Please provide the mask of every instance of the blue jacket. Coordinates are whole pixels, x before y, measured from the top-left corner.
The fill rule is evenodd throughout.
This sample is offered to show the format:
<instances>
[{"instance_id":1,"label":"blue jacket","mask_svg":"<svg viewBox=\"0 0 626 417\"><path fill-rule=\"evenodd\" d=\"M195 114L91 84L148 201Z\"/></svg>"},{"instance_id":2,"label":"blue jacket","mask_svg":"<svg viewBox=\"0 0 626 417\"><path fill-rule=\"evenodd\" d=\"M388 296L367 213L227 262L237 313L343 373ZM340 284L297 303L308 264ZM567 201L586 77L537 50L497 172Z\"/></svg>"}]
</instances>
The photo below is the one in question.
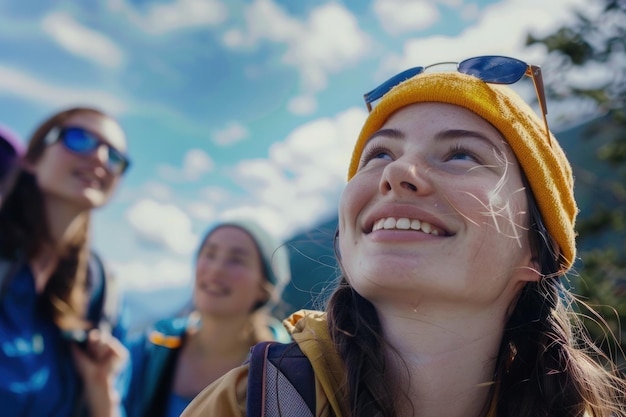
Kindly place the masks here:
<instances>
[{"instance_id":1,"label":"blue jacket","mask_svg":"<svg viewBox=\"0 0 626 417\"><path fill-rule=\"evenodd\" d=\"M144 334L129 345L132 367L132 375L125 403L128 417L178 417L184 408L191 402L192 398L183 398L175 395L171 389L179 351L184 344L187 327L197 325L186 316L166 319L157 322L152 330ZM283 342L291 340L289 333L285 329L279 321L269 326L276 340Z\"/></svg>"},{"instance_id":2,"label":"blue jacket","mask_svg":"<svg viewBox=\"0 0 626 417\"><path fill-rule=\"evenodd\" d=\"M71 417L86 415L84 408L80 406L82 384L73 364L70 348L70 344L50 317L43 312L35 289L34 278L27 264L16 264L12 270L15 274L1 277L0 310L0 407L2 416L39 417ZM98 313L102 315L102 294L90 298L90 310L101 309ZM113 334L120 339L124 338L126 327L123 320L118 320ZM124 380L120 378L118 388L124 392ZM94 286L95 291L106 291L103 287Z\"/></svg>"}]
</instances>

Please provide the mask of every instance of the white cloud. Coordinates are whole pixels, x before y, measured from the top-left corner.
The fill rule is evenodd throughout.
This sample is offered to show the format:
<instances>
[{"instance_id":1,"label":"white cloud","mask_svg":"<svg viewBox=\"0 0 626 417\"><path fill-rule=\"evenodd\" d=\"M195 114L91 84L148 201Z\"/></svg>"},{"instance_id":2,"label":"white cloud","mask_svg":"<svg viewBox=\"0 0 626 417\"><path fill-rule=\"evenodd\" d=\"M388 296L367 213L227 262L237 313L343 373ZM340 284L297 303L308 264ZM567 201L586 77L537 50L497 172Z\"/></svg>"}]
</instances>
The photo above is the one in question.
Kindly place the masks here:
<instances>
[{"instance_id":1,"label":"white cloud","mask_svg":"<svg viewBox=\"0 0 626 417\"><path fill-rule=\"evenodd\" d=\"M140 12L124 0L109 0L109 8L114 11L124 13L129 20L147 33L162 34L187 28L212 26L224 22L229 14L225 5L219 0L175 0L168 3L151 3L147 8L146 12Z\"/></svg>"},{"instance_id":2,"label":"white cloud","mask_svg":"<svg viewBox=\"0 0 626 417\"><path fill-rule=\"evenodd\" d=\"M197 179L214 168L214 164L211 158L201 149L192 149L187 152L184 159L183 170L184 174L187 179L193 180Z\"/></svg>"},{"instance_id":3,"label":"white cloud","mask_svg":"<svg viewBox=\"0 0 626 417\"><path fill-rule=\"evenodd\" d=\"M245 35L241 30L235 29L230 29L225 32L222 36L222 43L226 46L230 48L234 48L243 47L246 41Z\"/></svg>"},{"instance_id":4,"label":"white cloud","mask_svg":"<svg viewBox=\"0 0 626 417\"><path fill-rule=\"evenodd\" d=\"M155 262L149 263L134 260L129 262L112 264L111 267L115 274L119 279L117 281L123 290L153 290L165 287L182 287L191 285L192 277L192 269L190 263L167 258L163 258Z\"/></svg>"},{"instance_id":5,"label":"white cloud","mask_svg":"<svg viewBox=\"0 0 626 417\"><path fill-rule=\"evenodd\" d=\"M169 181L179 182L182 181L195 181L202 177L205 174L212 171L215 165L213 161L207 153L200 149L190 149L185 155L182 166L180 169L170 165L161 165L158 169L161 177Z\"/></svg>"},{"instance_id":6,"label":"white cloud","mask_svg":"<svg viewBox=\"0 0 626 417\"><path fill-rule=\"evenodd\" d=\"M306 115L313 114L317 109L317 102L316 98L310 95L302 95L293 98L289 101L287 107L290 112L296 115Z\"/></svg>"},{"instance_id":7,"label":"white cloud","mask_svg":"<svg viewBox=\"0 0 626 417\"><path fill-rule=\"evenodd\" d=\"M480 15L480 11L478 5L475 3L471 3L465 5L461 8L460 13L461 18L468 21L471 20L477 19Z\"/></svg>"},{"instance_id":8,"label":"white cloud","mask_svg":"<svg viewBox=\"0 0 626 417\"><path fill-rule=\"evenodd\" d=\"M198 220L205 222L209 222L215 219L217 214L216 210L213 205L202 202L197 201L191 203L187 205L187 210L191 216Z\"/></svg>"},{"instance_id":9,"label":"white cloud","mask_svg":"<svg viewBox=\"0 0 626 417\"><path fill-rule=\"evenodd\" d=\"M198 195L216 204L218 203L222 203L227 200L229 196L229 192L220 187L210 186L204 188L200 191Z\"/></svg>"},{"instance_id":10,"label":"white cloud","mask_svg":"<svg viewBox=\"0 0 626 417\"><path fill-rule=\"evenodd\" d=\"M163 201L167 201L173 198L174 194L171 188L165 184L159 182L153 181L147 181L141 187L144 194L149 198L158 200Z\"/></svg>"},{"instance_id":11,"label":"white cloud","mask_svg":"<svg viewBox=\"0 0 626 417\"><path fill-rule=\"evenodd\" d=\"M192 225L188 215L179 208L173 205L167 204L162 204L152 200L147 199L143 199L136 202L126 213L126 218L137 235L143 240L151 244L164 247L169 250L181 255L187 255L191 254L197 242L197 237L192 231Z\"/></svg>"},{"instance_id":12,"label":"white cloud","mask_svg":"<svg viewBox=\"0 0 626 417\"><path fill-rule=\"evenodd\" d=\"M115 44L110 38L103 34L82 25L75 20L69 13L61 12L57 12L47 15L42 22L42 27L45 33L49 35L63 48L71 53L106 67L113 68L118 68L123 64L124 58L124 54L120 47Z\"/></svg>"},{"instance_id":13,"label":"white cloud","mask_svg":"<svg viewBox=\"0 0 626 417\"><path fill-rule=\"evenodd\" d=\"M303 228L307 227L336 213L338 198L346 182L347 166L355 140L366 116L365 110L358 108L351 108L331 118L321 118L303 125L290 133L286 139L271 146L268 159L245 160L240 162L233 173L233 177L244 190L254 204L244 204L230 208L223 215L247 215L252 216L279 236L286 237Z\"/></svg>"},{"instance_id":14,"label":"white cloud","mask_svg":"<svg viewBox=\"0 0 626 417\"><path fill-rule=\"evenodd\" d=\"M245 205L227 209L220 215L220 221L226 221L230 219L251 219L260 225L274 235L279 239L285 239L292 236L294 230L284 219L281 212L270 206L258 205Z\"/></svg>"},{"instance_id":15,"label":"white cloud","mask_svg":"<svg viewBox=\"0 0 626 417\"><path fill-rule=\"evenodd\" d=\"M367 54L371 45L368 35L359 28L356 18L344 6L331 2L318 7L311 12L306 21L300 21L291 17L271 0L256 0L244 12L247 28L243 32L232 30L222 39L229 46L252 46L263 40L285 44L287 48L282 60L287 64L296 67L300 73L302 87L305 92L310 93L319 91L326 87L328 74L338 72L355 63Z\"/></svg>"},{"instance_id":16,"label":"white cloud","mask_svg":"<svg viewBox=\"0 0 626 417\"><path fill-rule=\"evenodd\" d=\"M108 93L94 89L84 89L65 87L49 84L24 71L11 68L4 66L0 66L0 93L33 101L55 108L79 105L87 105L96 107L116 116L129 110L126 103L118 98Z\"/></svg>"},{"instance_id":17,"label":"white cloud","mask_svg":"<svg viewBox=\"0 0 626 417\"><path fill-rule=\"evenodd\" d=\"M432 1L422 0L375 0L373 7L382 27L389 33L395 35L425 29L436 23L440 16L436 5Z\"/></svg>"},{"instance_id":18,"label":"white cloud","mask_svg":"<svg viewBox=\"0 0 626 417\"><path fill-rule=\"evenodd\" d=\"M571 6L584 4L584 0L556 0L548 2L544 0L505 0L486 7L482 12L478 21L456 37L437 35L429 37L411 39L405 42L403 57L391 61L395 71L419 64L426 64L465 58L478 55L501 54L530 60L539 59L543 56L542 52L525 46L526 35L530 32L540 35L545 35L558 28L572 18ZM428 62L423 62L427 56Z\"/></svg>"},{"instance_id":19,"label":"white cloud","mask_svg":"<svg viewBox=\"0 0 626 417\"><path fill-rule=\"evenodd\" d=\"M249 133L247 129L242 124L235 122L231 122L223 129L219 131L214 132L213 137L213 142L219 145L223 146L227 145L231 145L244 139L248 137Z\"/></svg>"}]
</instances>

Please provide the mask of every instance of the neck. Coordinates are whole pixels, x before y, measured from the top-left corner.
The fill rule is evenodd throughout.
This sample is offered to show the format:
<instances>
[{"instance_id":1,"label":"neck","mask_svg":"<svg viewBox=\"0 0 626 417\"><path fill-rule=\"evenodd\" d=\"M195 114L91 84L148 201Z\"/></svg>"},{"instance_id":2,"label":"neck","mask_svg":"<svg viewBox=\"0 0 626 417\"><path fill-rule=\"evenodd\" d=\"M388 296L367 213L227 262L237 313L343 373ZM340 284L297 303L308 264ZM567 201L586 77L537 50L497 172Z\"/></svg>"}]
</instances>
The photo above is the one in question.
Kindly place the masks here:
<instances>
[{"instance_id":1,"label":"neck","mask_svg":"<svg viewBox=\"0 0 626 417\"><path fill-rule=\"evenodd\" d=\"M49 280L57 266L59 261L59 255L57 250L51 245L45 244L34 258L30 260L30 265L35 284L35 289L38 294L44 290Z\"/></svg>"},{"instance_id":2,"label":"neck","mask_svg":"<svg viewBox=\"0 0 626 417\"><path fill-rule=\"evenodd\" d=\"M386 336L391 346L385 352L388 365L388 380L399 394L396 400L399 416L419 415L424 417L437 416L481 416L485 412L490 399L494 374L506 316L506 308L496 308L480 311L455 311L449 306L437 311L431 309L399 310L395 307L378 309Z\"/></svg>"},{"instance_id":3,"label":"neck","mask_svg":"<svg viewBox=\"0 0 626 417\"><path fill-rule=\"evenodd\" d=\"M51 240L54 242L58 249L62 249L63 243L73 236L76 231L83 223L83 218L87 215L87 211L77 208L72 204L62 199L50 196L46 196L45 203L47 221Z\"/></svg>"},{"instance_id":4,"label":"neck","mask_svg":"<svg viewBox=\"0 0 626 417\"><path fill-rule=\"evenodd\" d=\"M219 317L207 315L202 315L200 326L193 332L189 336L188 343L196 349L201 351L204 354L219 357L238 357L242 355L246 355L250 347L254 342L249 315L232 317Z\"/></svg>"},{"instance_id":5,"label":"neck","mask_svg":"<svg viewBox=\"0 0 626 417\"><path fill-rule=\"evenodd\" d=\"M39 293L43 291L57 266L66 244L77 232L77 231L83 224L83 217L87 213L77 209L63 200L53 197L46 196L45 203L45 211L47 222L50 241L44 243L36 255L30 261L30 263L35 282L36 291Z\"/></svg>"}]
</instances>

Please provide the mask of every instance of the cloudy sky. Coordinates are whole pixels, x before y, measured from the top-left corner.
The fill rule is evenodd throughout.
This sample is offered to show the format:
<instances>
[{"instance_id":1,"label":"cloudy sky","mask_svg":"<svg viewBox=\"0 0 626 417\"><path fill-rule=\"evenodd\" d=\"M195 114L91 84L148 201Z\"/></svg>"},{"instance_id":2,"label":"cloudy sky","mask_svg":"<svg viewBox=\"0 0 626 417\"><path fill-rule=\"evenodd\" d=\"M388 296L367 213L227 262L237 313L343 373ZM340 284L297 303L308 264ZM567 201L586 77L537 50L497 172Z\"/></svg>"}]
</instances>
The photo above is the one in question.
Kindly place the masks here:
<instances>
[{"instance_id":1,"label":"cloudy sky","mask_svg":"<svg viewBox=\"0 0 626 417\"><path fill-rule=\"evenodd\" d=\"M488 54L511 55L542 66L546 53L541 47L527 48L523 45L529 31L539 37L572 20L572 7L586 5L586 0L181 0L118 0L80 1L0 0L0 119L26 138L40 121L61 108L79 104L95 105L116 116L127 133L133 165L110 204L95 214L94 243L128 289L189 284L192 253L202 233L215 221L230 216L252 216L283 239L334 216L345 179L351 146L366 115L362 94L407 67ZM551 74L543 74L549 84Z\"/></svg>"}]
</instances>

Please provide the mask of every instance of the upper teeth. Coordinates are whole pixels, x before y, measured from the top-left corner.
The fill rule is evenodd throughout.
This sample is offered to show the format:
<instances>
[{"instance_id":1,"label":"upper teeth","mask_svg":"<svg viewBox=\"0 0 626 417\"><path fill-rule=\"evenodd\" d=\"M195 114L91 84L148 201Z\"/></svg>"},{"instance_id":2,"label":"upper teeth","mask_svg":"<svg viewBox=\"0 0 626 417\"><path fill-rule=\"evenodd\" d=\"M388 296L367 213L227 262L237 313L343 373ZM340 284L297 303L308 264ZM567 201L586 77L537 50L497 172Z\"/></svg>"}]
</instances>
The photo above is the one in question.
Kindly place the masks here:
<instances>
[{"instance_id":1,"label":"upper teeth","mask_svg":"<svg viewBox=\"0 0 626 417\"><path fill-rule=\"evenodd\" d=\"M439 235L440 231L433 227L430 223L416 219L387 217L389 218L380 218L374 225L372 231L383 229L390 230L388 229L409 230L419 230L425 233L435 235Z\"/></svg>"}]
</instances>

